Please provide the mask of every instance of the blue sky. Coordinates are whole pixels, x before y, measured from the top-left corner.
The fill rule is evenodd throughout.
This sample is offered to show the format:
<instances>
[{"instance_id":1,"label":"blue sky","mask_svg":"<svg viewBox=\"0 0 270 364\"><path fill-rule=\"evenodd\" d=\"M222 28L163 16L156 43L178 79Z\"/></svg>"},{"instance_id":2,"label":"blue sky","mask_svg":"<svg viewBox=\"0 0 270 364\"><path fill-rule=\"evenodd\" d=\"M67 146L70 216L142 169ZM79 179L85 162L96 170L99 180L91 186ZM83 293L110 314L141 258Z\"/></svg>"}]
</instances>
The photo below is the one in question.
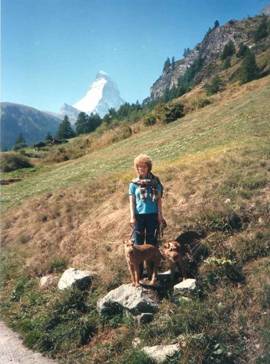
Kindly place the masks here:
<instances>
[{"instance_id":1,"label":"blue sky","mask_svg":"<svg viewBox=\"0 0 270 364\"><path fill-rule=\"evenodd\" d=\"M63 103L73 104L83 96L99 70L106 71L118 85L122 98L129 102L141 101L150 94L150 87L160 75L167 56L181 59L184 48L192 48L201 41L209 26L213 26L215 19L219 20L221 25L232 19L241 19L258 14L270 1L256 0L103 0L2 0L1 14L2 18L2 101L16 102L44 110L58 112Z\"/></svg>"}]
</instances>

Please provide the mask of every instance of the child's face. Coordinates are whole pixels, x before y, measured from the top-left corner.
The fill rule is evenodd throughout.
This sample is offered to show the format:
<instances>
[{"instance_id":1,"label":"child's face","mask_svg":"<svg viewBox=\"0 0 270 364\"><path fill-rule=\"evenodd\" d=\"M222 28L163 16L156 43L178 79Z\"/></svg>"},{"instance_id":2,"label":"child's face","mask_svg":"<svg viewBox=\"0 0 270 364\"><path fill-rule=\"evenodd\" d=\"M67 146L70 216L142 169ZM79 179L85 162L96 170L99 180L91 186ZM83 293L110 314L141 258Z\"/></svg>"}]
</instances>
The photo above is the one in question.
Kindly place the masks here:
<instances>
[{"instance_id":1,"label":"child's face","mask_svg":"<svg viewBox=\"0 0 270 364\"><path fill-rule=\"evenodd\" d=\"M148 173L148 169L149 171L147 164L145 163L141 163L137 165L137 171L140 177L146 177Z\"/></svg>"}]
</instances>

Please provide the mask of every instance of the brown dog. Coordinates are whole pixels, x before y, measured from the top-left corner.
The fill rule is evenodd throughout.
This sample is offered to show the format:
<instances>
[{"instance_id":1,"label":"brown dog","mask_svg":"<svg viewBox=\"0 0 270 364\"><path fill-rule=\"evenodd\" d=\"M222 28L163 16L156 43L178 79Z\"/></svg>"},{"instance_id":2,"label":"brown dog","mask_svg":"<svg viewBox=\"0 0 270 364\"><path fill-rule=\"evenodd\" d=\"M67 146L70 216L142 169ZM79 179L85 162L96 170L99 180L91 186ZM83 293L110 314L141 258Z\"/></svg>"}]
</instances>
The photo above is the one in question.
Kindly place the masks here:
<instances>
[{"instance_id":1,"label":"brown dog","mask_svg":"<svg viewBox=\"0 0 270 364\"><path fill-rule=\"evenodd\" d=\"M148 269L152 262L153 266L150 285L153 285L157 282L157 270L161 262L162 256L158 248L150 244L134 245L132 241L124 241L125 247L125 254L127 262L131 277L132 283L135 287L139 287L141 276L141 266L145 261L147 265Z\"/></svg>"},{"instance_id":2,"label":"brown dog","mask_svg":"<svg viewBox=\"0 0 270 364\"><path fill-rule=\"evenodd\" d=\"M183 279L187 277L186 270L186 264L183 253L181 249L181 245L176 241L171 241L167 242L163 245L162 254L169 262L173 280L176 272L176 268L178 268L180 273L181 273Z\"/></svg>"}]
</instances>

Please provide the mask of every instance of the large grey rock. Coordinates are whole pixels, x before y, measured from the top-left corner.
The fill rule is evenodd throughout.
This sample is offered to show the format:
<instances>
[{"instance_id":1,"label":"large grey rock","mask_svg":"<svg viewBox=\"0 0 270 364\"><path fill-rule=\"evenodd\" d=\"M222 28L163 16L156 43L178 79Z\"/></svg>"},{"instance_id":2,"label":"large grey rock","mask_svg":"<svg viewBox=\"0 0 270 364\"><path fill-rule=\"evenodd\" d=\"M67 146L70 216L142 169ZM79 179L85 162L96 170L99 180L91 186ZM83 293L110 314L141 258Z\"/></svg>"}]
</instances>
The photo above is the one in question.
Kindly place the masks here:
<instances>
[{"instance_id":1,"label":"large grey rock","mask_svg":"<svg viewBox=\"0 0 270 364\"><path fill-rule=\"evenodd\" d=\"M164 362L169 358L173 356L178 352L180 351L180 348L178 344L173 344L171 345L160 345L149 347L151 346L147 346L143 348L142 347L142 351L146 353L151 359L155 360L158 364Z\"/></svg>"},{"instance_id":2,"label":"large grey rock","mask_svg":"<svg viewBox=\"0 0 270 364\"><path fill-rule=\"evenodd\" d=\"M196 288L196 279L188 278L179 283L175 285L174 286L174 295L181 294L188 291L191 292L195 290Z\"/></svg>"},{"instance_id":3,"label":"large grey rock","mask_svg":"<svg viewBox=\"0 0 270 364\"><path fill-rule=\"evenodd\" d=\"M97 305L97 309L100 314L112 314L115 312L120 312L126 310L133 315L138 315L141 313L153 313L157 311L158 307L158 297L152 290L141 287L135 287L130 284L124 284L119 287L111 291L104 297L98 300Z\"/></svg>"},{"instance_id":4,"label":"large grey rock","mask_svg":"<svg viewBox=\"0 0 270 364\"><path fill-rule=\"evenodd\" d=\"M81 289L83 289L88 288L91 284L94 273L93 273L89 271L83 271L73 268L68 268L63 274L60 279L58 283L58 287L61 291L62 290L76 286Z\"/></svg>"}]
</instances>

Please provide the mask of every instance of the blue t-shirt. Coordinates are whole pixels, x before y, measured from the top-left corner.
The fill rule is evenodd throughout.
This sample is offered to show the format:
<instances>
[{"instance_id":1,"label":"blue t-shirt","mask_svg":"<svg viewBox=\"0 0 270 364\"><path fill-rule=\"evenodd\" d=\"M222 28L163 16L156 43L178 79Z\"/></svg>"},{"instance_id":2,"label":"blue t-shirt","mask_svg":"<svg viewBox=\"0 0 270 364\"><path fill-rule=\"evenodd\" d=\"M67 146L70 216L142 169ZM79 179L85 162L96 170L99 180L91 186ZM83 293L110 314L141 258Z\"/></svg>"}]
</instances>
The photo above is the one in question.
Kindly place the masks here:
<instances>
[{"instance_id":1,"label":"blue t-shirt","mask_svg":"<svg viewBox=\"0 0 270 364\"><path fill-rule=\"evenodd\" d=\"M147 188L147 195L146 199L143 200L140 195L140 187L136 184L132 182L129 185L129 195L134 195L135 197L135 213L138 214L144 214L157 213L158 209L157 200L152 201L152 199L150 195L151 191L151 187L149 185ZM157 188L158 192L161 193L161 187L158 183Z\"/></svg>"}]
</instances>

